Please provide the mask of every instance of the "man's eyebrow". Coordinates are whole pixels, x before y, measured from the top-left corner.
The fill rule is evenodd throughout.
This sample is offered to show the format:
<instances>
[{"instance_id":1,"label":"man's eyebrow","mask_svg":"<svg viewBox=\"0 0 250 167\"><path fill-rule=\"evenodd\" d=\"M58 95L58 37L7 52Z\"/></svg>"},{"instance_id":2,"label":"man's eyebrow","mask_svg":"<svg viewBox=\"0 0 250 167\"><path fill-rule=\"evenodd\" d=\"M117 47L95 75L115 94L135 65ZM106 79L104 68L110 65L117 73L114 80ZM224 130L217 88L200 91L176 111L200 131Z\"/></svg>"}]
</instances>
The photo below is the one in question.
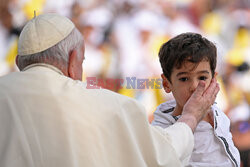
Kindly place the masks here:
<instances>
[{"instance_id":1,"label":"man's eyebrow","mask_svg":"<svg viewBox=\"0 0 250 167\"><path fill-rule=\"evenodd\" d=\"M190 73L188 72L180 72L176 74L177 77L181 75L188 74ZM209 74L209 71L205 70L197 72L199 74L203 74L204 73Z\"/></svg>"}]
</instances>

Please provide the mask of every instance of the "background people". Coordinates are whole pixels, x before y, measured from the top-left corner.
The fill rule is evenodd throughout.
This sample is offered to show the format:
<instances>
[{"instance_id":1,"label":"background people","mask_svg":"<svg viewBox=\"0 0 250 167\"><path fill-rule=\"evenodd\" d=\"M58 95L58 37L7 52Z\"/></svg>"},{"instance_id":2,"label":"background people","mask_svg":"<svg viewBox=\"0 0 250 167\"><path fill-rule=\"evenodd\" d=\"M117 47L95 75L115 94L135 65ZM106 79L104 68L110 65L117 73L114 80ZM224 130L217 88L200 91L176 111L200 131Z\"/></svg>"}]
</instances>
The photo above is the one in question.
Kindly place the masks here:
<instances>
[{"instance_id":1,"label":"background people","mask_svg":"<svg viewBox=\"0 0 250 167\"><path fill-rule=\"evenodd\" d=\"M77 27L85 36L86 52L86 59L83 64L85 68L83 75L89 77L120 79L126 79L126 77L134 77L146 79L154 79L159 77L161 72L157 54L161 44L178 34L186 32L197 32L203 35L216 44L218 51L218 56L217 69L221 90L216 99L218 106L230 117L233 133L233 138L238 148L248 154L250 146L249 111L250 97L249 78L249 40L249 19L249 1L243 0L170 0L163 1L159 0L150 1L140 0L67 0L0 0L0 76L19 70L15 65L15 57L17 54L17 39L21 29L27 21L33 17L35 9L38 14L48 12L57 12L72 19ZM168 101L174 99L171 94L166 95L163 89L128 89L124 86L119 89L112 89L119 93L136 99L146 107L146 111L150 121L152 121L153 112L156 107L164 101Z\"/></svg>"}]
</instances>

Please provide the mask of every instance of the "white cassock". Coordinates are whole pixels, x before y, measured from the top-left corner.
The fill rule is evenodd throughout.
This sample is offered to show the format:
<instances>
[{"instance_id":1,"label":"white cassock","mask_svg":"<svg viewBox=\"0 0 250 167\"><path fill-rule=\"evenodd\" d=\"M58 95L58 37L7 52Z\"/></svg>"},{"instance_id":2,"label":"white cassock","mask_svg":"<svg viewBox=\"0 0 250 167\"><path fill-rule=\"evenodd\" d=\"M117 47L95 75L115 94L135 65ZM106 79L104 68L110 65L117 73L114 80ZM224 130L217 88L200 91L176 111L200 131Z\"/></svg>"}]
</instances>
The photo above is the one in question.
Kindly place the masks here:
<instances>
[{"instance_id":1,"label":"white cassock","mask_svg":"<svg viewBox=\"0 0 250 167\"><path fill-rule=\"evenodd\" d=\"M177 123L166 129L162 129L159 127L152 127L148 122L144 108L134 100L107 90L101 89L87 89L85 84L79 81L73 80L65 76L55 67L44 64L37 64L29 66L24 72L15 72L0 78L0 166L3 167L152 167L163 166L174 167L183 166L188 163L193 148L194 142L192 131L185 123Z\"/></svg>"}]
</instances>

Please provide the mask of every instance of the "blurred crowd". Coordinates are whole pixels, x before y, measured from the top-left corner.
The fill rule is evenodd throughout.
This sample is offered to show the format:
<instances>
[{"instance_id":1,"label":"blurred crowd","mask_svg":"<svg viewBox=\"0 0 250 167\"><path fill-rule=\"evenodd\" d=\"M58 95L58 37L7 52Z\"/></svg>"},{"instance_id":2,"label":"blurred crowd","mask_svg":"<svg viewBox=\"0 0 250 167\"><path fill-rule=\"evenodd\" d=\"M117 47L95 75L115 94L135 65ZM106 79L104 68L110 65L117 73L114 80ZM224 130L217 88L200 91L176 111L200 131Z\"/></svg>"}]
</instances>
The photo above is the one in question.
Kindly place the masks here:
<instances>
[{"instance_id":1,"label":"blurred crowd","mask_svg":"<svg viewBox=\"0 0 250 167\"><path fill-rule=\"evenodd\" d=\"M136 99L145 106L150 120L152 120L152 114L157 106L164 101L172 99L172 95L167 95L163 89L157 89L150 87L143 89L136 87L128 88L126 82L129 78L136 77L135 81L139 79L148 79L152 80L160 78L161 70L158 58L158 51L162 43L165 42L172 37L184 32L195 32L200 33L216 44L218 50L217 69L221 90L216 101L218 104L229 117L232 123L232 130L237 147L241 150L242 158L249 161L250 137L250 72L249 68L250 64L250 0L154 0L150 1L142 0L0 0L0 76L17 70L15 63L15 57L17 53L17 41L21 30L25 23L36 15L43 13L55 12L68 17L73 21L84 37L85 43L85 60L83 64L84 74L84 78L89 77L95 77L104 80L109 78L116 79L124 79L125 83L120 87L119 86L110 88L114 91Z\"/></svg>"}]
</instances>

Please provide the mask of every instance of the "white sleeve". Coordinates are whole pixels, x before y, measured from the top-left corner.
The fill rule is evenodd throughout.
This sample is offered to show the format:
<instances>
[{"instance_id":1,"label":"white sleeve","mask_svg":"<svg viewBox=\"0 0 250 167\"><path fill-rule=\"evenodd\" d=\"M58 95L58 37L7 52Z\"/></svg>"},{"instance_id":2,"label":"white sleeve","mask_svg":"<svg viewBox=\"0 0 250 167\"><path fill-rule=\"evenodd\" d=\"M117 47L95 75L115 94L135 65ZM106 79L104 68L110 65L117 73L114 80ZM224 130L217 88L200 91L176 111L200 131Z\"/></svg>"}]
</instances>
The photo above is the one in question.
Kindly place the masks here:
<instances>
[{"instance_id":1,"label":"white sleeve","mask_svg":"<svg viewBox=\"0 0 250 167\"><path fill-rule=\"evenodd\" d=\"M190 127L184 123L180 122L175 123L175 124L164 129L158 126L155 126L155 128L159 131L167 138L168 138L177 155L181 162L183 166L187 165L191 156L192 150L193 152L194 142L194 137L192 131Z\"/></svg>"}]
</instances>

